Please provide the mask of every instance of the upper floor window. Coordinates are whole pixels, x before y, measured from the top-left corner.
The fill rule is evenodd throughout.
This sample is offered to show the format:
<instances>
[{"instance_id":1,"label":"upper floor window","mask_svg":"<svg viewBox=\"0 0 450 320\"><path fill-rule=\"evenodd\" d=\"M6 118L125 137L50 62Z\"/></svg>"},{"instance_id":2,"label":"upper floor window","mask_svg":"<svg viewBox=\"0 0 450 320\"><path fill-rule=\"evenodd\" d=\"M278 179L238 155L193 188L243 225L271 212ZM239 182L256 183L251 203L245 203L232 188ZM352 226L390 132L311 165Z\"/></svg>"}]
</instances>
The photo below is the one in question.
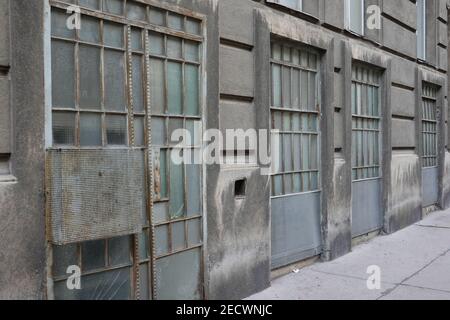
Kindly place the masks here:
<instances>
[{"instance_id":1,"label":"upper floor window","mask_svg":"<svg viewBox=\"0 0 450 320\"><path fill-rule=\"evenodd\" d=\"M426 0L417 0L417 55L419 59L424 60L426 59Z\"/></svg>"},{"instance_id":2,"label":"upper floor window","mask_svg":"<svg viewBox=\"0 0 450 320\"><path fill-rule=\"evenodd\" d=\"M347 30L351 31L360 35L364 35L364 0L345 0L345 26Z\"/></svg>"},{"instance_id":3,"label":"upper floor window","mask_svg":"<svg viewBox=\"0 0 450 320\"><path fill-rule=\"evenodd\" d=\"M302 11L302 0L267 0L267 2L277 3L277 4L293 9L298 11Z\"/></svg>"}]
</instances>

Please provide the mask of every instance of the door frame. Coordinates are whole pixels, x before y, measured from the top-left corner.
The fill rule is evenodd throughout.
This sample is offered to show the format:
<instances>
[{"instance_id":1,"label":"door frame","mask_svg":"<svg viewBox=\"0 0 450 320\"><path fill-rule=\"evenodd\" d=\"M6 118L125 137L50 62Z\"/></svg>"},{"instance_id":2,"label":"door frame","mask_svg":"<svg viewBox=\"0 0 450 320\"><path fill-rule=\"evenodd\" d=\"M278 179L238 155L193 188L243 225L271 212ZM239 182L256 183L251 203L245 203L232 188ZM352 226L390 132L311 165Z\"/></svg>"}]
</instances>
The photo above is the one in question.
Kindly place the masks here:
<instances>
[{"instance_id":1,"label":"door frame","mask_svg":"<svg viewBox=\"0 0 450 320\"><path fill-rule=\"evenodd\" d=\"M423 202L422 155L423 146L422 135L422 100L423 82L436 86L438 90L437 95L437 117L438 129L437 127L438 141L437 145L438 151L437 165L438 171L438 201L436 205L440 208L444 208L444 184L445 162L445 137L446 133L445 126L445 99L447 87L446 82L447 81L445 76L440 76L435 73L428 71L425 67L417 66L416 73L416 104L415 108L416 118L416 153L420 160L420 164L421 174L419 175L422 210L422 217L426 214L428 208L423 208Z\"/></svg>"},{"instance_id":2,"label":"door frame","mask_svg":"<svg viewBox=\"0 0 450 320\"><path fill-rule=\"evenodd\" d=\"M380 100L381 110L381 174L381 200L382 218L383 224L382 231L386 231L388 222L386 215L389 205L389 196L391 189L391 171L392 153L391 126L392 122L391 101L391 72L392 58L379 50L363 46L352 40L348 41L344 41L344 108L344 126L345 130L344 139L344 158L346 162L346 172L348 177L349 189L347 190L352 190L352 120L351 97L352 73L352 68L354 61L368 65L378 69L382 71L380 79L381 101ZM352 208L352 196L350 193L350 203L349 208ZM350 233L351 231L351 211L350 213Z\"/></svg>"}]
</instances>

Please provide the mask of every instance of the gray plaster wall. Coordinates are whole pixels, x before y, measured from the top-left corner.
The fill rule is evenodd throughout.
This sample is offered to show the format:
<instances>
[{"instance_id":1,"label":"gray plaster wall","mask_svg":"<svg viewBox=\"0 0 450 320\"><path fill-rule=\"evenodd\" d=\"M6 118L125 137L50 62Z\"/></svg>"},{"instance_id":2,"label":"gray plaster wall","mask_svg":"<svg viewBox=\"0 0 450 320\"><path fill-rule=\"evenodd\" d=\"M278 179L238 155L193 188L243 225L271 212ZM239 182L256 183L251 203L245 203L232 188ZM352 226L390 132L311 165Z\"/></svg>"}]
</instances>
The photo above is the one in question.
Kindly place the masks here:
<instances>
[{"instance_id":1,"label":"gray plaster wall","mask_svg":"<svg viewBox=\"0 0 450 320\"><path fill-rule=\"evenodd\" d=\"M11 47L5 51L5 46L10 43L0 40L0 64L8 63L9 68L8 77L11 83L10 99L11 123L8 129L10 133L12 145L9 158L10 175L14 177L0 184L0 299L45 299L46 262L45 239L44 196L43 188L44 180L44 111L43 32L43 0L14 0L14 1L1 1L0 6L1 26L10 21L10 35L4 35L8 30L0 26L0 39L11 39ZM0 98L3 104L8 95L3 95L3 90ZM8 2L10 19L6 18L4 10L8 10Z\"/></svg>"}]
</instances>

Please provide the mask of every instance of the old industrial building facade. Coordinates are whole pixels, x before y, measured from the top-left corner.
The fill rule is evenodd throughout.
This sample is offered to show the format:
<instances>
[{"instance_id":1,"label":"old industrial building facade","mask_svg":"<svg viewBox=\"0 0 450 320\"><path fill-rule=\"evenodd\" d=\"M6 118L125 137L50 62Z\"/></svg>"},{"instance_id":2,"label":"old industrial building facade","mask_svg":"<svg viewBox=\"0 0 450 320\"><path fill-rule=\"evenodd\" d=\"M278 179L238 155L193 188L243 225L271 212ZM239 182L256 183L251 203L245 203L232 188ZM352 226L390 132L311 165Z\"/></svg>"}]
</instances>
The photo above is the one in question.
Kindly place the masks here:
<instances>
[{"instance_id":1,"label":"old industrial building facade","mask_svg":"<svg viewBox=\"0 0 450 320\"><path fill-rule=\"evenodd\" d=\"M330 261L347 253L360 241L382 233L389 234L420 220L429 211L450 206L450 163L447 101L448 83L448 12L446 0L99 0L1 0L0 5L0 299L242 299L269 286L274 271L315 257ZM245 144L242 149L220 150L221 164L173 164L170 156L177 151L189 155L205 146L198 141L178 149L170 134L181 127L193 132L198 122L206 129L263 129L279 137L278 161L273 172L264 175L257 150ZM81 269L81 289L68 286L76 266ZM69 28L79 18L81 28Z\"/></svg>"}]
</instances>

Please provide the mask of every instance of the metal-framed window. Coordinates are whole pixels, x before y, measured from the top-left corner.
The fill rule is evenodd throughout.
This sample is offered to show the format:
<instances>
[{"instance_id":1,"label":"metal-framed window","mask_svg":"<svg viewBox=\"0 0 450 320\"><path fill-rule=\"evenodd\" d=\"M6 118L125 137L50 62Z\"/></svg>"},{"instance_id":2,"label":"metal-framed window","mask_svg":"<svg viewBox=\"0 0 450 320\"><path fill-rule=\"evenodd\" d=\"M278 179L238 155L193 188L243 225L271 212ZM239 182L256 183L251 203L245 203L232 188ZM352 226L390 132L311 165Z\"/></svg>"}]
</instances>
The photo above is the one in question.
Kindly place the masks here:
<instances>
[{"instance_id":1,"label":"metal-framed window","mask_svg":"<svg viewBox=\"0 0 450 320\"><path fill-rule=\"evenodd\" d=\"M284 6L297 11L302 11L303 7L303 1L301 0L265 0L268 2L272 3L276 3L280 5Z\"/></svg>"},{"instance_id":2,"label":"metal-framed window","mask_svg":"<svg viewBox=\"0 0 450 320\"><path fill-rule=\"evenodd\" d=\"M197 258L199 272L202 246L201 166L188 164L174 165L169 157L171 152L191 153L201 146L197 143L175 151L175 143L168 138L174 129L185 128L193 132L196 123L201 122L201 89L203 30L201 18L193 14L181 13L131 0L83 0L61 1L51 0L52 84L52 127L54 148L136 148L146 150L151 139L153 186L151 212L143 216L143 229L140 235L92 241L63 246L53 246L53 276L55 297L61 299L78 299L149 298L158 294L152 272L163 267L171 255L182 252ZM66 287L66 270L69 265L81 266L84 288L80 291L68 291ZM73 4L81 6L81 30L71 30L66 27L68 6ZM159 277L159 286L168 287L167 280ZM199 287L199 298L203 295Z\"/></svg>"},{"instance_id":3,"label":"metal-framed window","mask_svg":"<svg viewBox=\"0 0 450 320\"><path fill-rule=\"evenodd\" d=\"M320 112L320 104L318 92L319 74L319 58L317 52L305 48L301 48L273 42L272 46L271 71L271 126L272 132L279 140L279 154L274 156L274 167L277 168L272 177L272 196L278 196L306 192L316 191L320 190L320 160L319 156L320 140L320 130L319 126Z\"/></svg>"},{"instance_id":4,"label":"metal-framed window","mask_svg":"<svg viewBox=\"0 0 450 320\"><path fill-rule=\"evenodd\" d=\"M422 163L422 167L426 168L431 167L436 167L438 164L438 132L437 109L437 97L438 89L432 85L424 84L422 91Z\"/></svg>"},{"instance_id":5,"label":"metal-framed window","mask_svg":"<svg viewBox=\"0 0 450 320\"><path fill-rule=\"evenodd\" d=\"M347 30L351 31L360 35L364 35L365 17L365 0L345 0L345 26Z\"/></svg>"},{"instance_id":6,"label":"metal-framed window","mask_svg":"<svg viewBox=\"0 0 450 320\"><path fill-rule=\"evenodd\" d=\"M352 68L352 83L351 87L352 101L351 105L352 111L352 177L353 181L376 178L381 176L381 120L380 71L356 63Z\"/></svg>"},{"instance_id":7,"label":"metal-framed window","mask_svg":"<svg viewBox=\"0 0 450 320\"><path fill-rule=\"evenodd\" d=\"M417 37L417 57L422 60L426 60L426 4L427 6L426 0L418 0L416 1L417 9L417 29L416 33Z\"/></svg>"}]
</instances>

